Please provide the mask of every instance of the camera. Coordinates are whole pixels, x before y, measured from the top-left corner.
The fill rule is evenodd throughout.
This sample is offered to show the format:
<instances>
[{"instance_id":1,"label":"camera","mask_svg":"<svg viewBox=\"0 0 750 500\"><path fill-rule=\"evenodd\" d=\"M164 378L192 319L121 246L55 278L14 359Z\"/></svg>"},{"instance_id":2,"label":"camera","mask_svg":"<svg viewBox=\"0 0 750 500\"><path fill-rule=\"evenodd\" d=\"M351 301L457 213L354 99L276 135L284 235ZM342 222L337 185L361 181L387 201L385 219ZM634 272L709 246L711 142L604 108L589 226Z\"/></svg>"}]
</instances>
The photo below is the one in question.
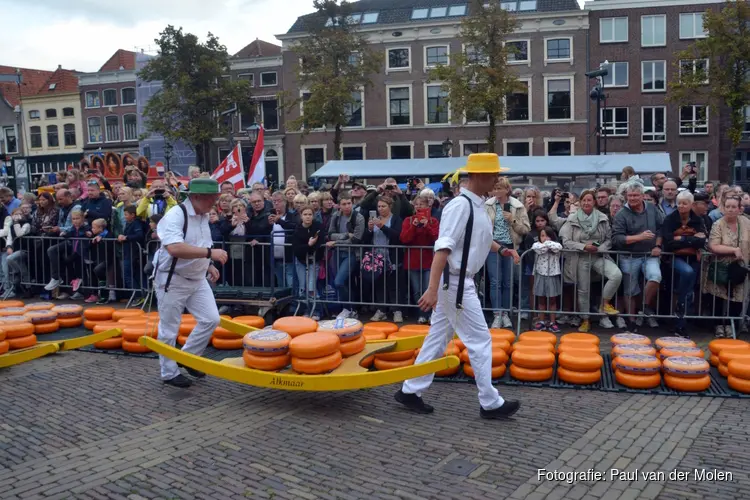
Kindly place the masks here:
<instances>
[{"instance_id":1,"label":"camera","mask_svg":"<svg viewBox=\"0 0 750 500\"><path fill-rule=\"evenodd\" d=\"M154 191L154 197L157 198L163 198L165 191L164 189L158 189Z\"/></svg>"},{"instance_id":2,"label":"camera","mask_svg":"<svg viewBox=\"0 0 750 500\"><path fill-rule=\"evenodd\" d=\"M394 186L392 185L386 185L385 188L385 190L392 191L394 188Z\"/></svg>"},{"instance_id":3,"label":"camera","mask_svg":"<svg viewBox=\"0 0 750 500\"><path fill-rule=\"evenodd\" d=\"M410 194L419 192L417 186L420 180L415 178L411 178L407 180L407 189Z\"/></svg>"}]
</instances>

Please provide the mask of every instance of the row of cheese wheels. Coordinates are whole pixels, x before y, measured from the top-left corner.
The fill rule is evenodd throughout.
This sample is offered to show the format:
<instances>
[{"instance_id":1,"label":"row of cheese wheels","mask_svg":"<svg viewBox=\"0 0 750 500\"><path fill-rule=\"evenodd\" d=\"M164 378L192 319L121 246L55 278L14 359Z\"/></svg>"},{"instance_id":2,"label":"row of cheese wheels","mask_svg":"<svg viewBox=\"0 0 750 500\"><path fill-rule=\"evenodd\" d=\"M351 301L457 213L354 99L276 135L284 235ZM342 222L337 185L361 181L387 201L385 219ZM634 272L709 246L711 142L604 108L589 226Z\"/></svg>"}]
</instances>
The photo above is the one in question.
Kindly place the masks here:
<instances>
[{"instance_id":1,"label":"row of cheese wheels","mask_svg":"<svg viewBox=\"0 0 750 500\"><path fill-rule=\"evenodd\" d=\"M713 366L716 366L721 375L727 378L727 382L730 388L739 392L747 394L750 393L750 343L736 339L715 339L709 343L709 350L711 351L710 362Z\"/></svg>"},{"instance_id":2,"label":"row of cheese wheels","mask_svg":"<svg viewBox=\"0 0 750 500\"><path fill-rule=\"evenodd\" d=\"M141 336L147 335L156 338L158 334L158 312L147 313L140 309L121 309L117 310L110 306L93 306L85 309L83 313L85 328L91 330L95 333L99 333L116 328L122 329L121 335L103 340L94 344L94 348L106 350L120 349L126 352L142 354L152 351L146 347L141 345L138 340Z\"/></svg>"},{"instance_id":3,"label":"row of cheese wheels","mask_svg":"<svg viewBox=\"0 0 750 500\"><path fill-rule=\"evenodd\" d=\"M62 328L66 328L80 326L82 320L81 315L82 307L75 305L55 305L54 303L44 302L26 305L21 301L0 301L0 355L9 351L33 347L37 342L37 335L41 335L55 332Z\"/></svg>"}]
</instances>

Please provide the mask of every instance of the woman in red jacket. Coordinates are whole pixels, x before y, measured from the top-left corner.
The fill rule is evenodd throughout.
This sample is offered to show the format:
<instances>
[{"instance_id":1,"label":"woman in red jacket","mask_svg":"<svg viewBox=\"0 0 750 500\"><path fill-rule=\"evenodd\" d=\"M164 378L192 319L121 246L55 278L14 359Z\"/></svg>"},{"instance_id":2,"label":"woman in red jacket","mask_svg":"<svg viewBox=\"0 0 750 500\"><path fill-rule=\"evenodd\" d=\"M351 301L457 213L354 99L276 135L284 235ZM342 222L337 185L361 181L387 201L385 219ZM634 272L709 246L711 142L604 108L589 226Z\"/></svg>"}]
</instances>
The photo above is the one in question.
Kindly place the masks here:
<instances>
[{"instance_id":1,"label":"woman in red jacket","mask_svg":"<svg viewBox=\"0 0 750 500\"><path fill-rule=\"evenodd\" d=\"M438 237L439 231L439 220L431 215L431 211L426 199L419 195L414 201L415 215L406 218L403 223L401 234L401 243L407 246L424 247L428 248L406 249L406 255L404 261L404 269L408 271L411 289L415 304L426 290L429 283L430 272L433 256L433 246ZM428 322L428 314L420 311L418 323L423 324Z\"/></svg>"}]
</instances>

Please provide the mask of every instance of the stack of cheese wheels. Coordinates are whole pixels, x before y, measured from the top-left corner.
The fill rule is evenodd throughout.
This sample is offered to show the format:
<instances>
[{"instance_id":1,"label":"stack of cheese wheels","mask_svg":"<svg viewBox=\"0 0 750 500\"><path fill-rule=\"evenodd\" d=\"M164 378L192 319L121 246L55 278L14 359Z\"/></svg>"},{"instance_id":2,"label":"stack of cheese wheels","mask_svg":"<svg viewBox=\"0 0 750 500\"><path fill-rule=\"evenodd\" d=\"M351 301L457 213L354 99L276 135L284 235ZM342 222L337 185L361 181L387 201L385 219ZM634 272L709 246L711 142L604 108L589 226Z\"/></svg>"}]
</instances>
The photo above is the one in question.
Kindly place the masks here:
<instances>
[{"instance_id":1,"label":"stack of cheese wheels","mask_svg":"<svg viewBox=\"0 0 750 500\"><path fill-rule=\"evenodd\" d=\"M601 381L601 368L604 362L599 352L599 338L595 335L587 333L573 333L562 336L560 340L557 373L560 380L574 385L589 385Z\"/></svg>"},{"instance_id":2,"label":"stack of cheese wheels","mask_svg":"<svg viewBox=\"0 0 750 500\"><path fill-rule=\"evenodd\" d=\"M612 369L615 370L615 363L618 356L625 354L636 354L657 357L657 350L652 345L634 344L618 344L612 346L611 352L612 364Z\"/></svg>"},{"instance_id":3,"label":"stack of cheese wheels","mask_svg":"<svg viewBox=\"0 0 750 500\"><path fill-rule=\"evenodd\" d=\"M491 359L491 375L492 379L498 379L504 377L507 367L507 363L509 358L508 354L501 344L497 346L493 343ZM471 365L469 354L467 349L464 349L459 356L461 361L463 362L463 371L466 376L474 378L475 377L475 373Z\"/></svg>"},{"instance_id":4,"label":"stack of cheese wheels","mask_svg":"<svg viewBox=\"0 0 750 500\"><path fill-rule=\"evenodd\" d=\"M496 340L503 340L508 342L508 344L513 344L516 338L515 334L512 330L499 328L492 328L489 329L491 337L493 338L493 342Z\"/></svg>"},{"instance_id":5,"label":"stack of cheese wheels","mask_svg":"<svg viewBox=\"0 0 750 500\"><path fill-rule=\"evenodd\" d=\"M307 334L302 334L292 338L289 344L289 351L292 369L297 373L314 375L327 373L339 367L343 359L340 349L340 340L338 335L330 332L315 332Z\"/></svg>"},{"instance_id":6,"label":"stack of cheese wheels","mask_svg":"<svg viewBox=\"0 0 750 500\"><path fill-rule=\"evenodd\" d=\"M363 334L367 341L386 340L388 335L398 331L398 327L395 323L385 322L371 322L363 325Z\"/></svg>"},{"instance_id":7,"label":"stack of cheese wheels","mask_svg":"<svg viewBox=\"0 0 750 500\"><path fill-rule=\"evenodd\" d=\"M273 324L272 329L287 332L292 338L302 335L312 333L317 331L318 325L316 321L309 318L296 316L278 318Z\"/></svg>"},{"instance_id":8,"label":"stack of cheese wheels","mask_svg":"<svg viewBox=\"0 0 750 500\"><path fill-rule=\"evenodd\" d=\"M739 348L750 347L750 343L736 339L715 339L710 342L708 347L711 353L711 355L709 360L711 365L717 367L720 365L720 360L719 355L722 350L728 348Z\"/></svg>"},{"instance_id":9,"label":"stack of cheese wheels","mask_svg":"<svg viewBox=\"0 0 750 500\"><path fill-rule=\"evenodd\" d=\"M34 326L36 336L37 335L50 333L58 331L61 326L57 320L57 313L50 310L32 310L25 313L24 315Z\"/></svg>"},{"instance_id":10,"label":"stack of cheese wheels","mask_svg":"<svg viewBox=\"0 0 750 500\"><path fill-rule=\"evenodd\" d=\"M727 365L728 373L727 381L730 388L744 394L750 394L750 358L744 356L738 353L733 356L731 360L730 358Z\"/></svg>"},{"instance_id":11,"label":"stack of cheese wheels","mask_svg":"<svg viewBox=\"0 0 750 500\"><path fill-rule=\"evenodd\" d=\"M62 305L54 306L51 310L57 313L57 320L61 328L72 328L81 326L83 323L83 309L80 305L72 304L67 305Z\"/></svg>"},{"instance_id":12,"label":"stack of cheese wheels","mask_svg":"<svg viewBox=\"0 0 750 500\"><path fill-rule=\"evenodd\" d=\"M512 378L523 381L532 382L541 382L552 378L557 339L556 335L548 332L538 331L529 331L521 334L517 342L513 344L513 350L511 356L510 374Z\"/></svg>"},{"instance_id":13,"label":"stack of cheese wheels","mask_svg":"<svg viewBox=\"0 0 750 500\"><path fill-rule=\"evenodd\" d=\"M128 324L124 325L118 321L118 328L122 328L122 350L131 353L147 353L152 351L148 347L144 346L139 343L139 338L143 336L148 336L152 338L157 338L158 334L158 322L153 320L144 323L136 324Z\"/></svg>"},{"instance_id":14,"label":"stack of cheese wheels","mask_svg":"<svg viewBox=\"0 0 750 500\"><path fill-rule=\"evenodd\" d=\"M195 319L192 314L181 314L181 323L179 327L177 341L178 344L183 345L185 344L189 335L195 327L197 323Z\"/></svg>"},{"instance_id":15,"label":"stack of cheese wheels","mask_svg":"<svg viewBox=\"0 0 750 500\"><path fill-rule=\"evenodd\" d=\"M219 350L237 350L243 348L243 337L220 326L217 326L212 334L211 343L213 347ZM219 318L232 319L230 316L222 315Z\"/></svg>"},{"instance_id":16,"label":"stack of cheese wheels","mask_svg":"<svg viewBox=\"0 0 750 500\"><path fill-rule=\"evenodd\" d=\"M289 365L291 360L289 349L290 342L292 338L288 333L277 330L258 330L245 335L243 339L243 359L247 367L265 371L274 371L279 370Z\"/></svg>"},{"instance_id":17,"label":"stack of cheese wheels","mask_svg":"<svg viewBox=\"0 0 750 500\"><path fill-rule=\"evenodd\" d=\"M10 345L7 339L7 335L4 329L0 328L0 355L4 354L8 352L10 348Z\"/></svg>"},{"instance_id":18,"label":"stack of cheese wheels","mask_svg":"<svg viewBox=\"0 0 750 500\"><path fill-rule=\"evenodd\" d=\"M5 316L0 318L0 329L4 330L9 349L13 350L26 348L35 345L37 341L36 335L34 335L34 327L25 316Z\"/></svg>"},{"instance_id":19,"label":"stack of cheese wheels","mask_svg":"<svg viewBox=\"0 0 750 500\"><path fill-rule=\"evenodd\" d=\"M416 359L418 349L410 349L401 351L380 353L375 354L373 364L377 370L384 370L398 368L413 365ZM400 331L388 334L388 339L408 338L415 336L419 336L419 334L415 335L413 331ZM368 358L363 359L363 366L367 365Z\"/></svg>"},{"instance_id":20,"label":"stack of cheese wheels","mask_svg":"<svg viewBox=\"0 0 750 500\"><path fill-rule=\"evenodd\" d=\"M737 347L728 347L721 349L718 356L719 360L718 370L722 377L729 377L728 363L735 359L750 359L750 347L739 346Z\"/></svg>"},{"instance_id":21,"label":"stack of cheese wheels","mask_svg":"<svg viewBox=\"0 0 750 500\"><path fill-rule=\"evenodd\" d=\"M349 318L343 319L318 321L318 332L326 332L336 334L340 340L340 349L341 353L344 358L358 354L364 350L366 343L366 339L363 335L363 327L362 323L355 319Z\"/></svg>"},{"instance_id":22,"label":"stack of cheese wheels","mask_svg":"<svg viewBox=\"0 0 750 500\"><path fill-rule=\"evenodd\" d=\"M656 356L651 356L640 354L619 354L614 363L616 382L624 386L635 389L651 389L657 387L661 384L661 363Z\"/></svg>"},{"instance_id":23,"label":"stack of cheese wheels","mask_svg":"<svg viewBox=\"0 0 750 500\"><path fill-rule=\"evenodd\" d=\"M94 347L98 349L108 350L111 349L121 349L123 341L122 334L121 332L120 335L103 340L95 343ZM110 321L98 322L92 331L96 334L117 328L121 330L125 327L118 322Z\"/></svg>"},{"instance_id":24,"label":"stack of cheese wheels","mask_svg":"<svg viewBox=\"0 0 750 500\"><path fill-rule=\"evenodd\" d=\"M701 392L707 390L711 384L709 363L704 359L696 357L686 356L682 357L678 356L667 357L663 362L664 382L666 386L676 391L689 392Z\"/></svg>"},{"instance_id":25,"label":"stack of cheese wheels","mask_svg":"<svg viewBox=\"0 0 750 500\"><path fill-rule=\"evenodd\" d=\"M94 326L99 322L109 321L113 319L112 317L115 311L114 307L106 306L96 306L87 308L83 311L84 325L86 329L93 330Z\"/></svg>"}]
</instances>

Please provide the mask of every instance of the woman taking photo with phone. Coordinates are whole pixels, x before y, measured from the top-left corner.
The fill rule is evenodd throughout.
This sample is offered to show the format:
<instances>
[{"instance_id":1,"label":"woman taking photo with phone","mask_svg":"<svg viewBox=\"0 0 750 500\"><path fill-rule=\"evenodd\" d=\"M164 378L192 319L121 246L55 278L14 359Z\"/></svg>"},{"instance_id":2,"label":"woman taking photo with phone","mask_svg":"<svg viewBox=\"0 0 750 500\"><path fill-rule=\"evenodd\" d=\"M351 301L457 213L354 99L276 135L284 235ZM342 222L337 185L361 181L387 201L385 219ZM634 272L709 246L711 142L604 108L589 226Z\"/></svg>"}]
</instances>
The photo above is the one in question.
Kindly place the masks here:
<instances>
[{"instance_id":1,"label":"woman taking photo with phone","mask_svg":"<svg viewBox=\"0 0 750 500\"><path fill-rule=\"evenodd\" d=\"M299 297L315 303L317 279L319 271L319 267L323 257L323 244L325 240L324 230L320 222L314 219L314 210L310 205L299 208L300 222L292 232L291 240L294 256L294 263L299 289ZM313 309L306 311L305 315L317 321L321 319L317 304Z\"/></svg>"}]
</instances>

